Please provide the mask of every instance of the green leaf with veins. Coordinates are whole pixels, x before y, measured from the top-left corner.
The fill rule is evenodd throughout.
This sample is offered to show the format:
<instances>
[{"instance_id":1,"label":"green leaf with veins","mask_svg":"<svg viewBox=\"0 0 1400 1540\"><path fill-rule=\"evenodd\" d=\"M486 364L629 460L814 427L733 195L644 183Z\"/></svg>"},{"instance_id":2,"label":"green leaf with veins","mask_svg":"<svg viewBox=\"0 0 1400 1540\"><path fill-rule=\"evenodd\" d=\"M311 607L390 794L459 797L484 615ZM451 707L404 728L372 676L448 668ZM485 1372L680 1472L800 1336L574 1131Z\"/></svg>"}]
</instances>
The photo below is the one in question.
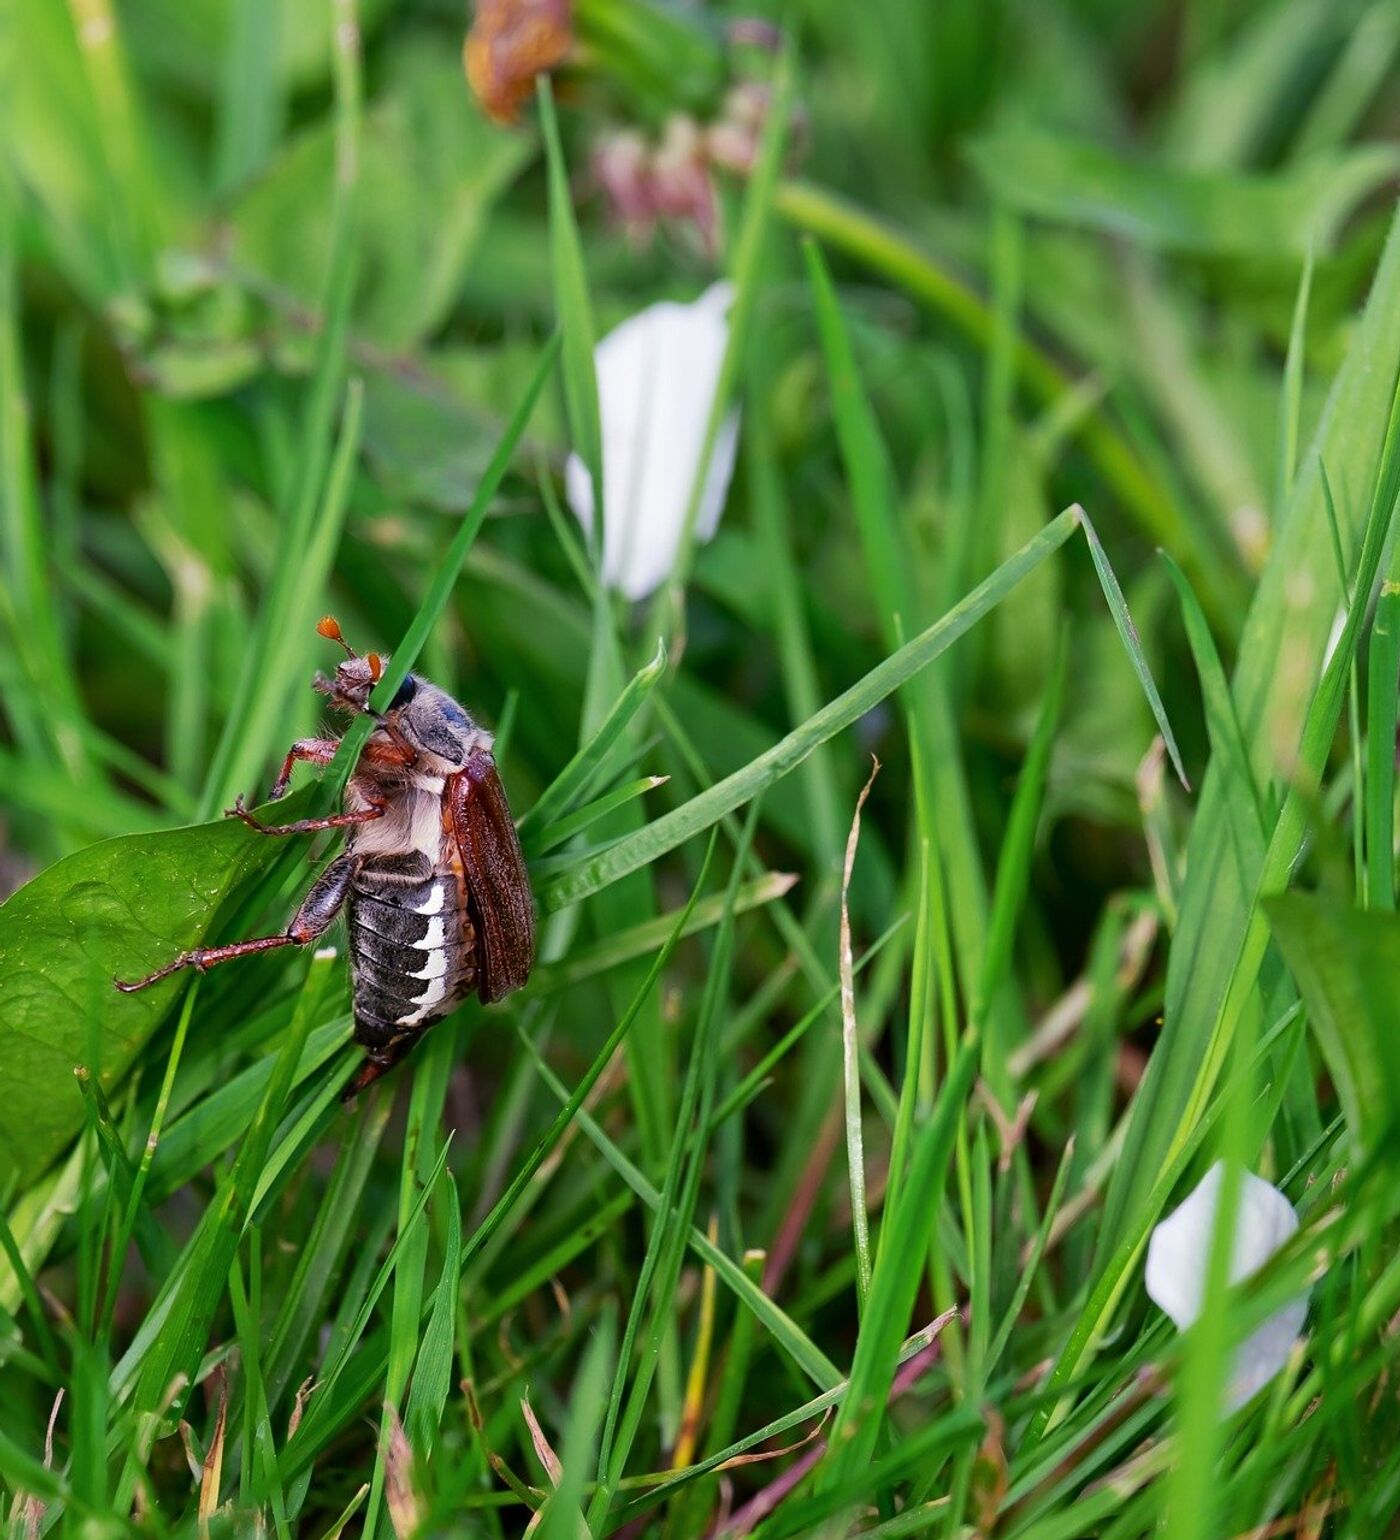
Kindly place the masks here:
<instances>
[{"instance_id":1,"label":"green leaf with veins","mask_svg":"<svg viewBox=\"0 0 1400 1540\"><path fill-rule=\"evenodd\" d=\"M0 1085L0 1189L14 1180L25 1184L41 1173L83 1124L83 1104L73 1070L87 1063L107 1088L119 1080L162 1019L184 977L179 974L143 993L123 994L113 987L113 978L138 978L205 938L219 909L237 886L271 858L277 846L235 819L118 837L89 846L49 867L0 906ZM277 803L278 819L302 799Z\"/></svg>"}]
</instances>

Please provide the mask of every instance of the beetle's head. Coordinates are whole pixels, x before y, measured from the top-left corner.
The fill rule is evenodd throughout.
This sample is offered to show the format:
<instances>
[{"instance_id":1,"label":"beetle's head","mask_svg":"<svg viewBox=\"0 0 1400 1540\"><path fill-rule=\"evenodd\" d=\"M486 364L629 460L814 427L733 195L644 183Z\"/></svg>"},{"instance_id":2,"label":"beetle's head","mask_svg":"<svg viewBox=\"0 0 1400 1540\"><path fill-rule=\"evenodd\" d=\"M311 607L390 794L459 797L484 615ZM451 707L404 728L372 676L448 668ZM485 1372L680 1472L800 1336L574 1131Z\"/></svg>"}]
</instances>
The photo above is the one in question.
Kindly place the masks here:
<instances>
[{"instance_id":1,"label":"beetle's head","mask_svg":"<svg viewBox=\"0 0 1400 1540\"><path fill-rule=\"evenodd\" d=\"M333 703L351 711L362 712L367 709L371 692L382 675L385 661L379 654L372 652L362 657L353 651L343 637L338 623L332 616L325 616L317 625L318 634L341 645L348 656L338 665L332 678L318 672L313 681L313 687L330 698Z\"/></svg>"}]
</instances>

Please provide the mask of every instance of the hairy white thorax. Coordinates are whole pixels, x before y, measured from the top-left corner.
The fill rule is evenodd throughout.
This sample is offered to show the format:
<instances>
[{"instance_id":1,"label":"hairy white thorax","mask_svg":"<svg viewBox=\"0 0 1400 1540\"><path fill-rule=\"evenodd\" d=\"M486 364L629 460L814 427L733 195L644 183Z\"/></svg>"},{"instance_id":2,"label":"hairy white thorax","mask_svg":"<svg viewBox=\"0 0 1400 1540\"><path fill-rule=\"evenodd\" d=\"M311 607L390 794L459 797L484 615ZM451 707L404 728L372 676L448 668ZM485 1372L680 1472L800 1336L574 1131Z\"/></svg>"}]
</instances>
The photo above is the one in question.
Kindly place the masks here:
<instances>
[{"instance_id":1,"label":"hairy white thorax","mask_svg":"<svg viewBox=\"0 0 1400 1540\"><path fill-rule=\"evenodd\" d=\"M442 793L444 782L440 777L415 775L407 786L389 789L387 808L381 817L358 827L353 844L359 854L408 854L416 851L424 853L435 868L440 862L442 834ZM353 808L367 806L366 800L352 789L346 801Z\"/></svg>"}]
</instances>

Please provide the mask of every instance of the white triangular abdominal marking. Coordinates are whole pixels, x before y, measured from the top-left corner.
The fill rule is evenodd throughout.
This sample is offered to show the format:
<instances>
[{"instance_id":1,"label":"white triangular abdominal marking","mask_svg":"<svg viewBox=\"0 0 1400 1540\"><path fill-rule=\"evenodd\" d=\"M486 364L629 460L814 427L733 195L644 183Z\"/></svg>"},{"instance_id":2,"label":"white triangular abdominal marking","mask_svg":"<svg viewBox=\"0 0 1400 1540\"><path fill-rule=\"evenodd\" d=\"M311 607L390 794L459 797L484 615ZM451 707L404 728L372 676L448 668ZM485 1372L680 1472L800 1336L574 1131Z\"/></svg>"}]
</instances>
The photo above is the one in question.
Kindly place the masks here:
<instances>
[{"instance_id":1,"label":"white triangular abdominal marking","mask_svg":"<svg viewBox=\"0 0 1400 1540\"><path fill-rule=\"evenodd\" d=\"M445 921L441 918L429 918L428 927L424 937L412 944L415 949L427 951L437 951L445 945L446 938L445 931Z\"/></svg>"},{"instance_id":2,"label":"white triangular abdominal marking","mask_svg":"<svg viewBox=\"0 0 1400 1540\"><path fill-rule=\"evenodd\" d=\"M438 950L429 953L422 971L411 973L407 976L415 979L428 980L438 979L445 976L447 971L447 955L445 950Z\"/></svg>"},{"instance_id":3,"label":"white triangular abdominal marking","mask_svg":"<svg viewBox=\"0 0 1400 1540\"><path fill-rule=\"evenodd\" d=\"M445 998L447 993L447 983L444 975L438 975L430 980L423 995L415 999L414 1004L418 1007L414 1012L397 1018L397 1024L408 1026L415 1025L423 1020L429 1012Z\"/></svg>"}]
</instances>

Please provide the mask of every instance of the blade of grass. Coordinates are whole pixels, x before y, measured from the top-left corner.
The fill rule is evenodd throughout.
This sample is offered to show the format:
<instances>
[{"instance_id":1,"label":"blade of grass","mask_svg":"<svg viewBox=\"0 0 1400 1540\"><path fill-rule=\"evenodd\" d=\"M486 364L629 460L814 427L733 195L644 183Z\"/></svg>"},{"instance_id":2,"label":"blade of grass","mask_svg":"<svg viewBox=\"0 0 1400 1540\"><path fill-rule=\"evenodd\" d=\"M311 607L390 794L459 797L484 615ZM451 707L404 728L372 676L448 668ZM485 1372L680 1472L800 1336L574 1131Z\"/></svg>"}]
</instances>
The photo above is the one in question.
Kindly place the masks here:
<instances>
[{"instance_id":1,"label":"blade of grass","mask_svg":"<svg viewBox=\"0 0 1400 1540\"><path fill-rule=\"evenodd\" d=\"M770 586L775 637L780 658L789 721L799 722L813 715L822 704L813 641L804 611L804 591L793 548L785 493L773 453L768 394L761 379L751 393L750 428L743 438L750 502ZM819 747L801 770L819 866L823 872L835 871L841 855L840 785L831 753ZM763 352L755 348L755 374Z\"/></svg>"},{"instance_id":2,"label":"blade of grass","mask_svg":"<svg viewBox=\"0 0 1400 1540\"><path fill-rule=\"evenodd\" d=\"M1015 1045L1001 1039L998 1019L992 1011L992 1002L1010 975L1015 934L1029 886L1030 867L1043 804L1054 737L1059 720L1068 660L1068 639L1060 635L1046 691L1018 781L999 857L983 962L972 1004L971 1022L984 1037L982 1071L990 1087L1008 1111L1014 1103L1014 1092L1009 1073L1009 1059Z\"/></svg>"},{"instance_id":3,"label":"blade of grass","mask_svg":"<svg viewBox=\"0 0 1400 1540\"><path fill-rule=\"evenodd\" d=\"M1314 692L1342 584L1328 580L1331 563L1321 464L1339 478L1339 507L1354 528L1366 509L1393 400L1400 339L1400 221L1394 221L1368 303L1328 398L1311 452L1305 454L1289 508L1284 512L1247 626L1233 684L1236 712L1260 786L1295 759L1308 697ZM1129 1220L1142 1203L1182 1122L1210 1036L1214 1034L1250 921L1259 873L1240 873L1228 824L1233 815L1220 774L1209 770L1187 847L1186 868L1191 874L1181 892L1181 909L1168 966L1163 1030L1133 1104L1124 1146L1106 1195L1098 1265L1116 1249ZM1312 578L1305 593L1295 578L1304 571Z\"/></svg>"},{"instance_id":4,"label":"blade of grass","mask_svg":"<svg viewBox=\"0 0 1400 1540\"><path fill-rule=\"evenodd\" d=\"M1018 582L1063 545L1080 525L1090 527L1078 506L1065 510L940 619L890 655L856 683L750 763L676 809L581 863L578 870L552 881L541 897L544 909L555 910L577 902L647 864L740 807L801 764L818 745L835 736L940 655L1015 588ZM1106 589L1116 621L1139 679L1151 681L1117 583ZM1170 732L1154 685L1147 695L1165 735ZM1095 564L1102 579L1112 577L1101 548Z\"/></svg>"},{"instance_id":5,"label":"blade of grass","mask_svg":"<svg viewBox=\"0 0 1400 1540\"><path fill-rule=\"evenodd\" d=\"M443 1168L433 1149L433 1132L441 1123L456 1040L452 1032L440 1032L430 1037L424 1058L413 1078L400 1172L398 1230L404 1240L394 1279L388 1351L379 1437L381 1447L388 1447L410 1375L419 1356L429 1237L427 1223L409 1228L409 1218L424 1190L430 1171ZM384 1494L385 1462L380 1460L373 1471L363 1524L365 1537L373 1536L379 1527L380 1503Z\"/></svg>"},{"instance_id":6,"label":"blade of grass","mask_svg":"<svg viewBox=\"0 0 1400 1540\"><path fill-rule=\"evenodd\" d=\"M626 1323L599 1441L598 1480L586 1516L594 1531L603 1525L641 1422L685 1254L706 1155L714 1096L720 1015L727 1007L735 925L734 902L760 805L754 801L734 858L725 896L725 907L708 969L690 1059L677 1110L675 1132L661 1189L659 1222L655 1224L637 1277L632 1308ZM628 1389L627 1379L646 1310L651 1322Z\"/></svg>"},{"instance_id":7,"label":"blade of grass","mask_svg":"<svg viewBox=\"0 0 1400 1540\"><path fill-rule=\"evenodd\" d=\"M572 1093L565 1095L563 1107L502 1195L463 1248L461 1265L464 1272L488 1242L577 1114L640 1013L644 1001L651 992L689 926L707 876L716 838L712 837L698 877L687 904L656 955L635 998L611 1032L590 1067Z\"/></svg>"},{"instance_id":8,"label":"blade of grass","mask_svg":"<svg viewBox=\"0 0 1400 1540\"><path fill-rule=\"evenodd\" d=\"M221 1185L217 1201L208 1211L178 1282L165 1323L141 1365L133 1403L140 1414L152 1414L162 1405L179 1375L188 1383L227 1278L264 1164L318 1004L329 983L336 958L332 951L312 959L286 1038L231 1173ZM137 1471L130 1457L118 1488L119 1500L129 1502Z\"/></svg>"},{"instance_id":9,"label":"blade of grass","mask_svg":"<svg viewBox=\"0 0 1400 1540\"><path fill-rule=\"evenodd\" d=\"M686 933L689 918L701 890L708 865L708 856L687 908L681 915L669 939L653 962L641 990L615 1028L573 1094L569 1095L557 1084L564 1106L516 1175L460 1251L460 1269L465 1275L516 1209L523 1194L572 1121L581 1115L581 1106L638 1017L644 999L654 986L682 935ZM319 1439L329 1438L339 1425L339 1418L322 1415L318 1429L312 1429ZM311 1461L316 1447L309 1434L302 1434L302 1447L309 1445L299 1456L303 1463ZM344 1409L343 1417L351 1415L353 1404Z\"/></svg>"},{"instance_id":10,"label":"blade of grass","mask_svg":"<svg viewBox=\"0 0 1400 1540\"><path fill-rule=\"evenodd\" d=\"M601 723L519 821L522 840L533 830L546 828L574 809L595 783L611 751L644 704L665 671L666 657L664 647L659 646L655 657L634 675L616 699Z\"/></svg>"},{"instance_id":11,"label":"blade of grass","mask_svg":"<svg viewBox=\"0 0 1400 1540\"><path fill-rule=\"evenodd\" d=\"M677 557L664 589L655 602L653 622L667 614L681 615L681 596L693 562L696 539L696 524L716 444L741 374L750 337L763 266L765 244L772 219L774 197L788 139L795 78L796 28L786 31L770 85L770 95L755 159L749 175L729 272L734 292L724 353L703 436L702 447L688 499Z\"/></svg>"},{"instance_id":12,"label":"blade of grass","mask_svg":"<svg viewBox=\"0 0 1400 1540\"><path fill-rule=\"evenodd\" d=\"M840 902L839 974L842 1017L843 1089L847 1159L853 1238L855 1248L858 1313L863 1314L867 1304L872 1271L866 1189L858 1055L859 1041L854 992L854 973L849 912L849 890L859 841L861 814L880 768L876 759L869 778L857 798L846 847Z\"/></svg>"},{"instance_id":13,"label":"blade of grass","mask_svg":"<svg viewBox=\"0 0 1400 1540\"><path fill-rule=\"evenodd\" d=\"M1274 489L1274 507L1279 510L1287 505L1295 480L1299 444L1307 321L1314 268L1314 251L1310 245L1303 267L1291 323L1284 370L1277 441L1277 464Z\"/></svg>"},{"instance_id":14,"label":"blade of grass","mask_svg":"<svg viewBox=\"0 0 1400 1540\"><path fill-rule=\"evenodd\" d=\"M994 320L986 302L933 255L900 232L838 196L811 183L788 181L778 187L774 208L784 220L887 277L984 349L990 346ZM1076 435L1100 475L1150 537L1170 549L1209 596L1211 614L1228 618L1240 612L1242 595L1238 573L1222 569L1214 552L1201 540L1124 435L1101 408L1081 416ZM1015 354L1017 377L1032 396L1050 406L1075 390L1075 384L1050 357L1022 333Z\"/></svg>"},{"instance_id":15,"label":"blade of grass","mask_svg":"<svg viewBox=\"0 0 1400 1540\"><path fill-rule=\"evenodd\" d=\"M598 1411L605 1398L609 1364L614 1352L615 1322L609 1310L590 1339L574 1382L561 1457L562 1473L555 1491L542 1513L539 1531L542 1540L577 1540L581 1532L589 1532L581 1517L581 1505L598 1438Z\"/></svg>"},{"instance_id":16,"label":"blade of grass","mask_svg":"<svg viewBox=\"0 0 1400 1540\"><path fill-rule=\"evenodd\" d=\"M383 675L370 699L373 710L387 709L448 604L462 568L515 453L558 356L560 343L556 334L546 344L525 391L509 421L474 492L471 505L438 564L410 624L385 665ZM373 725L369 716L357 719L343 737L334 763L321 782L321 799L327 806L341 790Z\"/></svg>"},{"instance_id":17,"label":"blade of grass","mask_svg":"<svg viewBox=\"0 0 1400 1540\"><path fill-rule=\"evenodd\" d=\"M775 1302L757 1286L748 1274L698 1228L691 1226L688 1245L703 1262L714 1268L717 1276L754 1315L810 1379L823 1389L829 1389L842 1379L834 1364ZM575 1115L582 1130L616 1172L649 1209L658 1212L661 1206L660 1192L627 1157L592 1118L580 1109ZM567 1099L566 1088L527 1039L522 1039L542 1078L561 1102Z\"/></svg>"},{"instance_id":18,"label":"blade of grass","mask_svg":"<svg viewBox=\"0 0 1400 1540\"><path fill-rule=\"evenodd\" d=\"M531 845L534 850L544 853L584 832L609 814L668 782L669 777L664 775L651 775L624 784L549 825L543 828Z\"/></svg>"},{"instance_id":19,"label":"blade of grass","mask_svg":"<svg viewBox=\"0 0 1400 1540\"><path fill-rule=\"evenodd\" d=\"M350 1406L339 1404L336 1392L341 1377L345 1375L354 1347L364 1335L380 1297L397 1267L405 1243L421 1220L429 1198L446 1166L449 1144L445 1143L430 1174L409 1215L407 1227L400 1230L390 1250L376 1271L357 1308L341 1333L318 1378L318 1392L296 1432L283 1450L283 1478L291 1482L314 1457L315 1439L322 1424L334 1427L359 1407L358 1397ZM372 1261L372 1252L364 1260Z\"/></svg>"},{"instance_id":20,"label":"blade of grass","mask_svg":"<svg viewBox=\"0 0 1400 1540\"><path fill-rule=\"evenodd\" d=\"M886 1401L898 1362L899 1349L923 1272L923 1264L958 1125L964 1118L980 1049L977 1038L966 1037L940 1091L931 1119L915 1136L908 1175L898 1212L887 1218L873 1274L869 1305L858 1334L848 1390L833 1425L828 1455L819 1469L818 1489L833 1489L854 1478L874 1458Z\"/></svg>"},{"instance_id":21,"label":"blade of grass","mask_svg":"<svg viewBox=\"0 0 1400 1540\"><path fill-rule=\"evenodd\" d=\"M355 0L335 0L332 59L335 90L335 171L328 256L321 301L322 329L300 437L303 448L267 591L245 653L235 697L208 770L200 813L209 818L252 783L280 732L289 693L300 671L305 648L299 634L309 618L297 608L313 599L303 582L303 563L313 544L319 503L323 524L338 524L343 512L332 505L326 483L337 407L342 399L351 304L358 265L361 87L360 33Z\"/></svg>"},{"instance_id":22,"label":"blade of grass","mask_svg":"<svg viewBox=\"0 0 1400 1540\"><path fill-rule=\"evenodd\" d=\"M573 445L588 472L593 486L593 515L588 534L589 548L595 570L599 567L606 504L604 496L601 421L595 364L596 335L581 245L572 205L550 78L542 74L537 82L540 119L546 147L549 209L549 237L556 310L562 341L562 376Z\"/></svg>"},{"instance_id":23,"label":"blade of grass","mask_svg":"<svg viewBox=\"0 0 1400 1540\"><path fill-rule=\"evenodd\" d=\"M832 407L851 499L887 651L893 652L926 620L925 597L917 584L918 567L907 544L889 454L857 367L852 345L830 276L817 245L809 239L803 247L832 397ZM924 750L912 761L926 783L917 794L934 813L931 827L951 888L958 897L952 909L959 966L965 978L976 977L985 943L987 891L951 699L940 671L930 669L903 691L907 709Z\"/></svg>"}]
</instances>

